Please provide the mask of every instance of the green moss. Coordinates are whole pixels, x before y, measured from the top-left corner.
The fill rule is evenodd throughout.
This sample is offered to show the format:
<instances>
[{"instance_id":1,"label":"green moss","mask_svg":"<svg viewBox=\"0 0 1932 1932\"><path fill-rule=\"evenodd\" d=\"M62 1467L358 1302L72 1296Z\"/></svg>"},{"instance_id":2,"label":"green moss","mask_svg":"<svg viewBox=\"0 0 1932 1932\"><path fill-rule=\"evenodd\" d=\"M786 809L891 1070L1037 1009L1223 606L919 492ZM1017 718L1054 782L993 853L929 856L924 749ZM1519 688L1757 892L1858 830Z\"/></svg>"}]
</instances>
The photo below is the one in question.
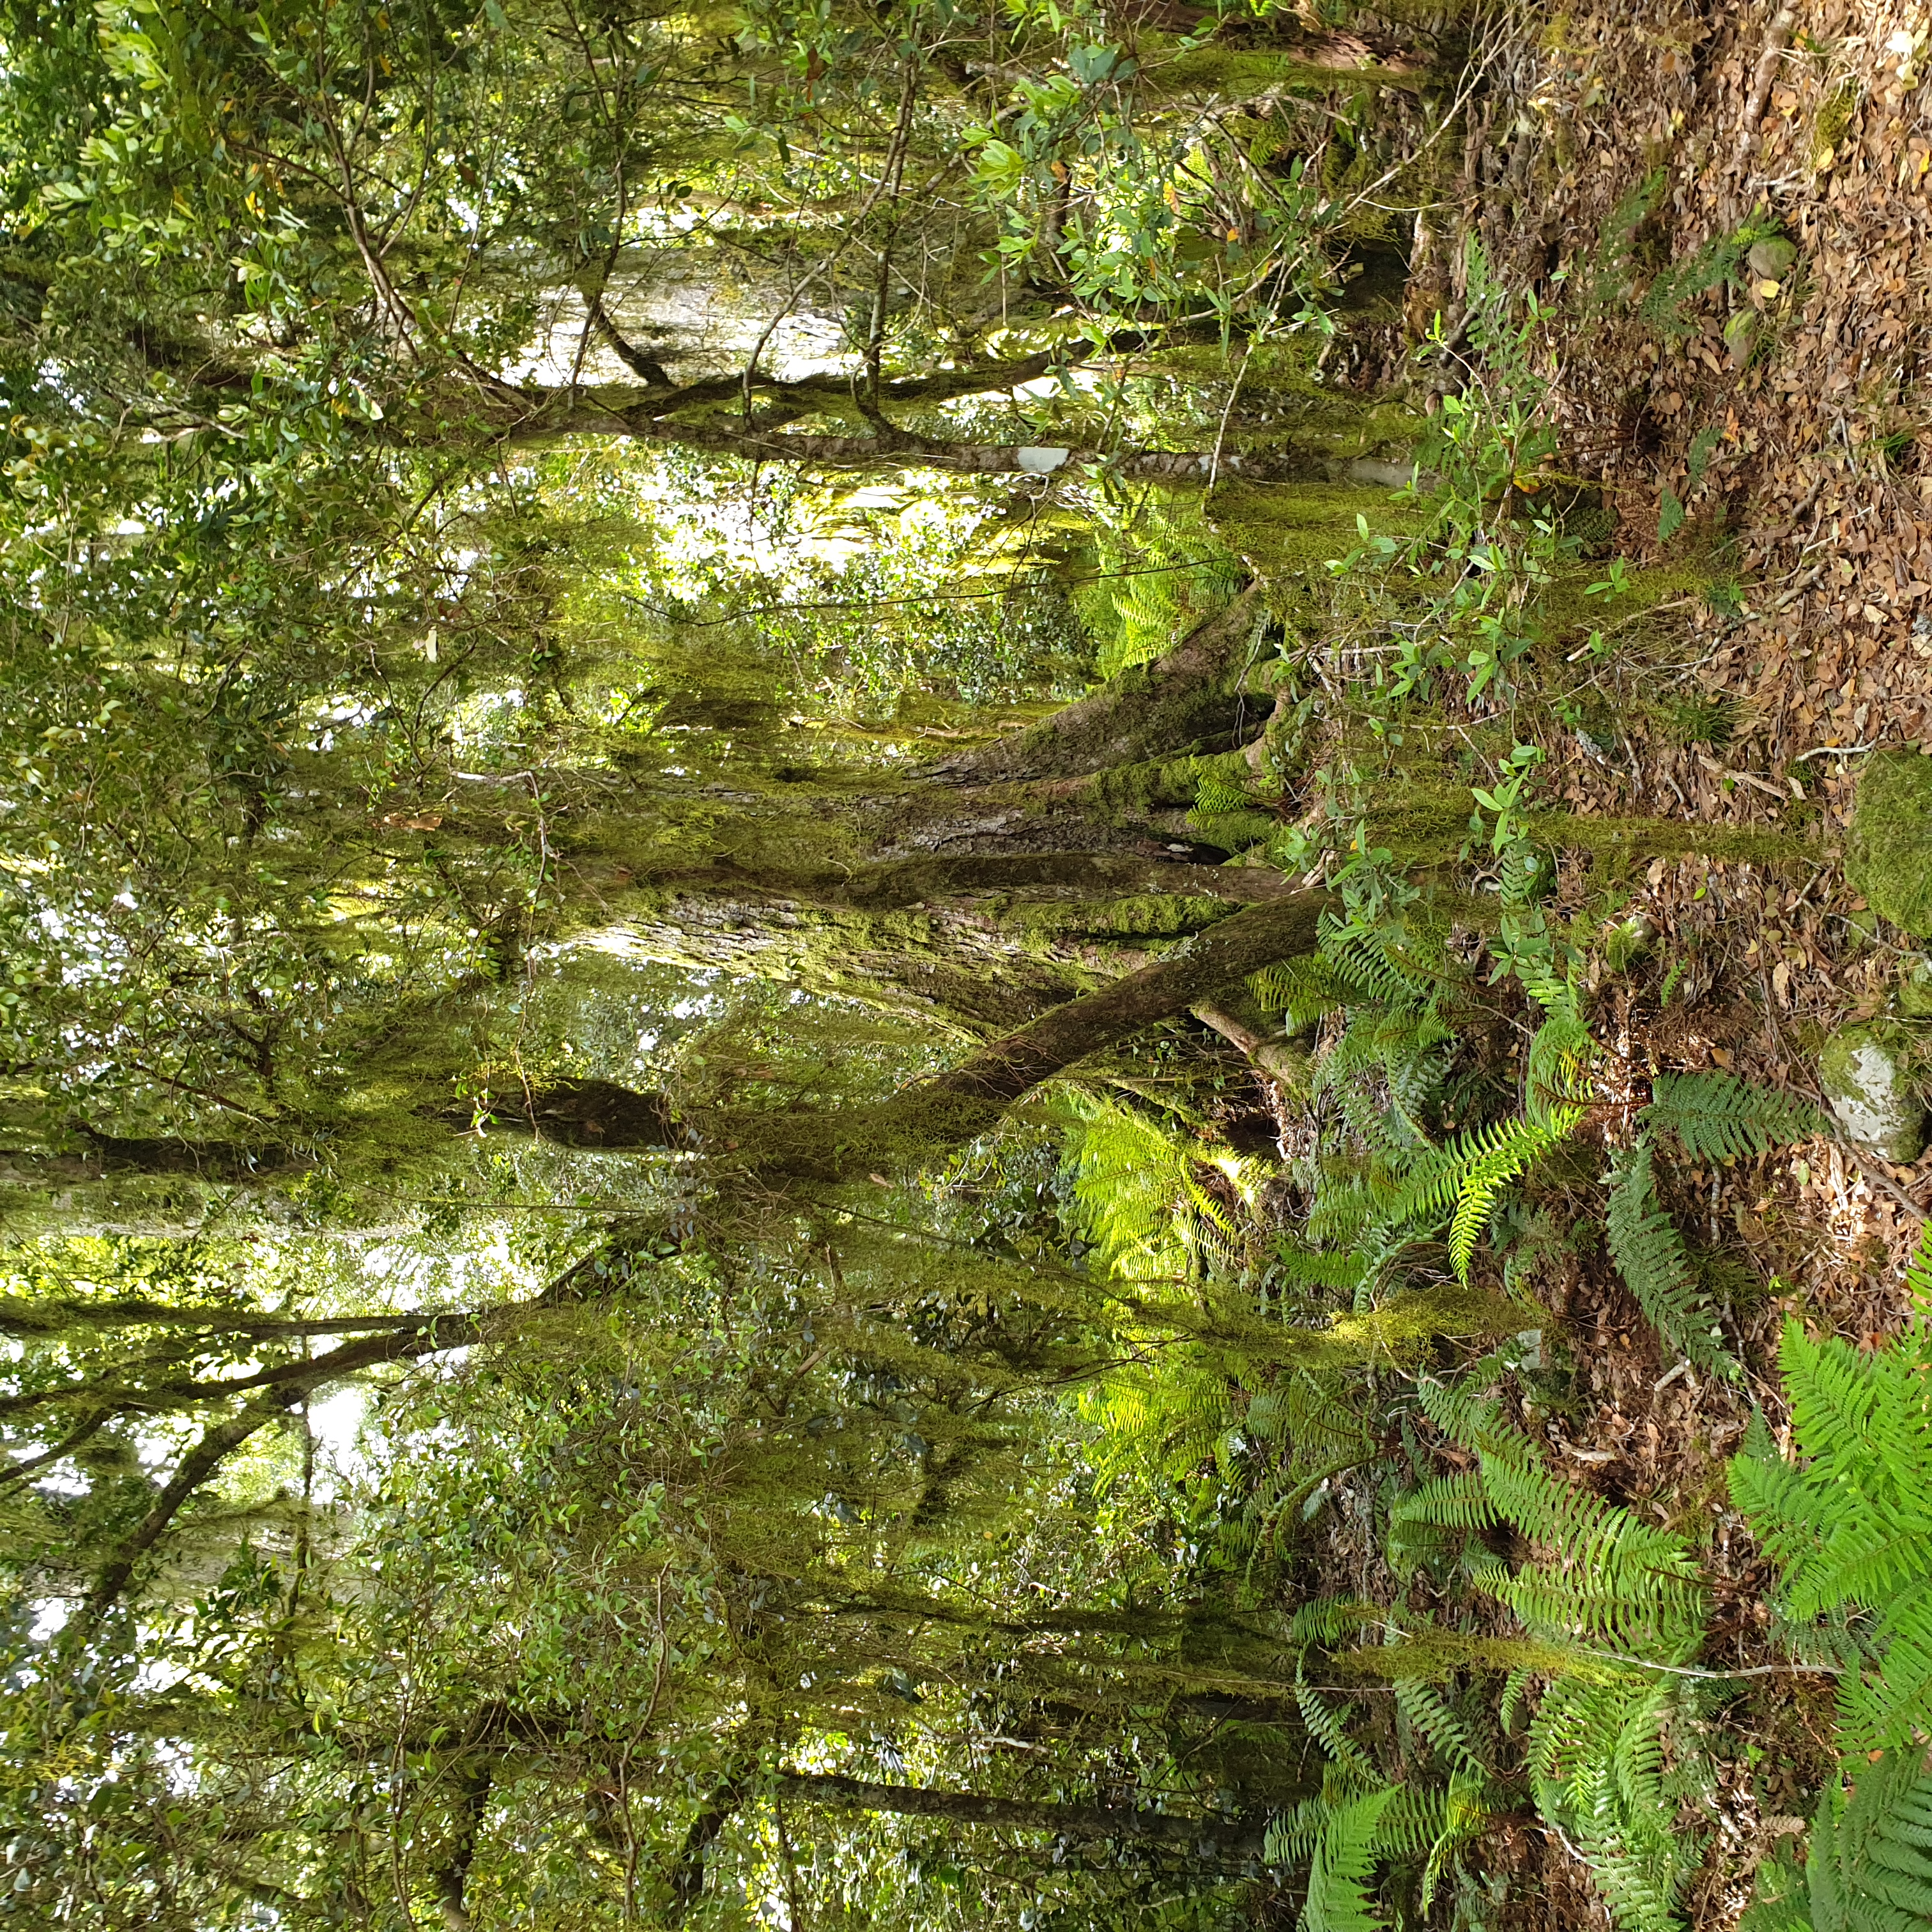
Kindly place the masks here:
<instances>
[{"instance_id":1,"label":"green moss","mask_svg":"<svg viewBox=\"0 0 1932 1932\"><path fill-rule=\"evenodd\" d=\"M1897 1163L1915 1161L1925 1146L1926 1112L1912 1078L1910 1043L1901 1028L1877 1023L1844 1028L1826 1042L1818 1058L1820 1087L1850 1138Z\"/></svg>"},{"instance_id":2,"label":"green moss","mask_svg":"<svg viewBox=\"0 0 1932 1932\"><path fill-rule=\"evenodd\" d=\"M1372 66L1343 70L1322 67L1297 59L1286 52L1211 46L1192 49L1171 57L1156 57L1147 63L1145 80L1157 91L1170 94L1212 93L1234 100L1250 98L1286 86L1328 92L1340 86L1366 82L1415 89L1422 84L1422 76Z\"/></svg>"},{"instance_id":3,"label":"green moss","mask_svg":"<svg viewBox=\"0 0 1932 1932\"><path fill-rule=\"evenodd\" d=\"M1268 485L1227 483L1217 487L1208 502L1208 519L1221 538L1265 580L1286 580L1304 574L1349 553L1361 541L1358 517L1366 520L1370 532L1406 538L1421 529L1425 517L1420 509L1398 503L1388 490L1336 484Z\"/></svg>"},{"instance_id":4,"label":"green moss","mask_svg":"<svg viewBox=\"0 0 1932 1932\"><path fill-rule=\"evenodd\" d=\"M1189 824L1202 838L1214 846L1237 853L1268 841L1280 827L1279 820L1268 814L1252 810L1203 813L1197 810L1189 815Z\"/></svg>"},{"instance_id":5,"label":"green moss","mask_svg":"<svg viewBox=\"0 0 1932 1932\"><path fill-rule=\"evenodd\" d=\"M1641 818L1598 818L1555 812L1534 814L1526 820L1532 836L1540 844L1586 850L1600 862L1628 861L1635 857L1700 856L1715 860L1768 863L1804 856L1810 849L1803 840L1788 833L1706 823Z\"/></svg>"},{"instance_id":6,"label":"green moss","mask_svg":"<svg viewBox=\"0 0 1932 1932\"><path fill-rule=\"evenodd\" d=\"M1104 902L1030 902L1012 906L1003 914L1002 925L1020 933L1028 949L1050 956L1066 939L1088 934L1114 944L1131 938L1178 940L1192 934L1230 914L1228 902L1204 896L1145 894Z\"/></svg>"},{"instance_id":7,"label":"green moss","mask_svg":"<svg viewBox=\"0 0 1932 1932\"><path fill-rule=\"evenodd\" d=\"M1837 148L1849 130L1862 98L1858 84L1846 78L1840 81L1820 102L1814 122L1811 161L1814 170L1821 172L1831 166L1837 158Z\"/></svg>"},{"instance_id":8,"label":"green moss","mask_svg":"<svg viewBox=\"0 0 1932 1932\"><path fill-rule=\"evenodd\" d=\"M1918 938L1932 938L1932 758L1903 750L1876 752L1869 759L1860 780L1846 868L1849 880L1882 916Z\"/></svg>"},{"instance_id":9,"label":"green moss","mask_svg":"<svg viewBox=\"0 0 1932 1932\"><path fill-rule=\"evenodd\" d=\"M1473 800L1469 788L1448 781L1421 778L1402 784L1373 789L1366 813L1373 843L1387 848L1400 860L1412 865L1438 862L1458 853L1468 836Z\"/></svg>"},{"instance_id":10,"label":"green moss","mask_svg":"<svg viewBox=\"0 0 1932 1932\"><path fill-rule=\"evenodd\" d=\"M1086 795L1116 820L1136 817L1156 809L1194 806L1203 781L1220 781L1238 785L1252 777L1242 751L1225 753L1190 754L1175 758L1142 761L1097 772L1086 783Z\"/></svg>"}]
</instances>

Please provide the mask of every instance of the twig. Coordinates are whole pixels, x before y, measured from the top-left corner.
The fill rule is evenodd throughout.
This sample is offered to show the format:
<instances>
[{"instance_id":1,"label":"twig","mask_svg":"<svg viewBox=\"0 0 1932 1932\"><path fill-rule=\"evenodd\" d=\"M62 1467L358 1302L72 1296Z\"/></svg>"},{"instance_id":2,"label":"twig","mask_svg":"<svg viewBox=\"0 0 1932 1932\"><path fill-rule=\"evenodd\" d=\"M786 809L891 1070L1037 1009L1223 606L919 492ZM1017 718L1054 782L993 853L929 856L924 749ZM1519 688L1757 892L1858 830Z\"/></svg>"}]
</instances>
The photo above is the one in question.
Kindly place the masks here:
<instances>
[{"instance_id":1,"label":"twig","mask_svg":"<svg viewBox=\"0 0 1932 1932\"><path fill-rule=\"evenodd\" d=\"M1873 1160L1850 1141L1834 1137L1834 1144L1851 1156L1868 1180L1884 1191L1922 1224L1932 1218L1928 1210L1916 1202Z\"/></svg>"},{"instance_id":2,"label":"twig","mask_svg":"<svg viewBox=\"0 0 1932 1932\"><path fill-rule=\"evenodd\" d=\"M1752 86L1744 109L1737 152L1740 161L1748 156L1754 139L1756 125L1766 106L1783 55L1790 45L1797 24L1797 13L1789 6L1784 8L1773 17L1755 70Z\"/></svg>"}]
</instances>

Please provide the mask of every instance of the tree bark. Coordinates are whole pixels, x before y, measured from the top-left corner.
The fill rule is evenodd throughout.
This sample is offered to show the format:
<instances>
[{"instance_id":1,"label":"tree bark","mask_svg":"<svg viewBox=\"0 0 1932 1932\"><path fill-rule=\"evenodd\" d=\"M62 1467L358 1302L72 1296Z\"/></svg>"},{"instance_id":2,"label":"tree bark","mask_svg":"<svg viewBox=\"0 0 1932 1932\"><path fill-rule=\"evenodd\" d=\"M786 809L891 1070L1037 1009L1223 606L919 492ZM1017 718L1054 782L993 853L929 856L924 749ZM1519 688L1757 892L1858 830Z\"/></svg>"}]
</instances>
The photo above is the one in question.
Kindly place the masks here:
<instances>
[{"instance_id":1,"label":"tree bark","mask_svg":"<svg viewBox=\"0 0 1932 1932\"><path fill-rule=\"evenodd\" d=\"M713 1148L746 1147L746 1164L768 1183L838 1181L958 1144L988 1130L1027 1090L1086 1058L1115 1046L1271 962L1314 950L1321 914L1335 903L1327 892L1306 891L1226 917L1174 953L1084 998L1068 1002L980 1050L953 1070L910 1088L875 1107L784 1116L749 1113L724 1115L706 1138Z\"/></svg>"},{"instance_id":2,"label":"tree bark","mask_svg":"<svg viewBox=\"0 0 1932 1932\"><path fill-rule=\"evenodd\" d=\"M1231 687L1240 675L1258 616L1257 590L1252 585L1222 611L1198 626L1174 649L1148 664L1124 670L1088 697L1065 707L1031 729L938 763L932 772L951 784L977 784L1082 776L1179 752L1193 744L1243 744L1263 729L1272 706L1245 699Z\"/></svg>"},{"instance_id":3,"label":"tree bark","mask_svg":"<svg viewBox=\"0 0 1932 1932\"><path fill-rule=\"evenodd\" d=\"M1132 1840L1224 1858L1254 1858L1263 1853L1263 1834L1236 1820L1194 1819L1136 1808L1074 1804L878 1784L829 1774L809 1774L781 1772L774 1780L780 1796L829 1808L936 1818L962 1826L979 1826L1047 1832L1062 1839Z\"/></svg>"}]
</instances>

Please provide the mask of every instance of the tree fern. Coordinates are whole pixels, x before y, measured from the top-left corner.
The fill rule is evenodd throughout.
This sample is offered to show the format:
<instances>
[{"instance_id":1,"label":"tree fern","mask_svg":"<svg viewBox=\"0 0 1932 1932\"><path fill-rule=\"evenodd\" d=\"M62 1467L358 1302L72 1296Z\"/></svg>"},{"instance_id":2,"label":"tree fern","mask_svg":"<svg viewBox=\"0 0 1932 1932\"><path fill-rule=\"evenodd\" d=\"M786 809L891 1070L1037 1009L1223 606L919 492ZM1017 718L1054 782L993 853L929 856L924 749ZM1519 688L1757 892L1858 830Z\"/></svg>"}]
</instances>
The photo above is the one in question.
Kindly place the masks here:
<instances>
[{"instance_id":1,"label":"tree fern","mask_svg":"<svg viewBox=\"0 0 1932 1932\"><path fill-rule=\"evenodd\" d=\"M1777 1457L1760 1431L1730 1465L1732 1495L1782 1575L1780 1609L1793 1620L1807 1621L1852 1608L1867 1612L1879 1670L1850 1672L1839 1678L1838 1715L1843 1748L1859 1751L1900 1745L1932 1725L1932 1414L1928 1414L1927 1378L1932 1372L1932 1339L1922 1317L1886 1348L1864 1354L1838 1338L1810 1339L1795 1318L1785 1324L1780 1369L1792 1414L1794 1446L1805 1463L1796 1467Z\"/></svg>"},{"instance_id":2,"label":"tree fern","mask_svg":"<svg viewBox=\"0 0 1932 1932\"><path fill-rule=\"evenodd\" d=\"M1726 1162L1801 1141L1822 1130L1822 1123L1815 1108L1799 1098L1750 1083L1727 1072L1714 1071L1659 1074L1653 1082L1653 1099L1639 1118L1648 1129L1670 1133L1691 1159Z\"/></svg>"},{"instance_id":3,"label":"tree fern","mask_svg":"<svg viewBox=\"0 0 1932 1932\"><path fill-rule=\"evenodd\" d=\"M1656 1198L1650 1144L1642 1139L1615 1161L1606 1223L1610 1249L1618 1270L1648 1321L1677 1351L1709 1372L1735 1379L1739 1372L1737 1362L1722 1346L1718 1312L1693 1273L1689 1256L1672 1220Z\"/></svg>"}]
</instances>

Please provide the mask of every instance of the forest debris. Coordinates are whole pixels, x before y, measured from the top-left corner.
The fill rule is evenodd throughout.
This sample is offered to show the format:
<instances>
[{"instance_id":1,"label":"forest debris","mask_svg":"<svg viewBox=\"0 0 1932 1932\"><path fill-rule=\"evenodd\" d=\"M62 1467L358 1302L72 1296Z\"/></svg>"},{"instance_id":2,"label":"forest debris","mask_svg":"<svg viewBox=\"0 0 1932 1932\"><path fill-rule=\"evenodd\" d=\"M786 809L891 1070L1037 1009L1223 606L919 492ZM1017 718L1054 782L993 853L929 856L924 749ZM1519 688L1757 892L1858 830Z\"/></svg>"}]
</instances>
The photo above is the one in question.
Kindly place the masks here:
<instances>
[{"instance_id":1,"label":"forest debris","mask_svg":"<svg viewBox=\"0 0 1932 1932\"><path fill-rule=\"evenodd\" d=\"M1796 10L1786 6L1774 16L1769 26L1741 118L1738 152L1741 160L1748 154L1774 85L1785 50L1789 47L1798 22Z\"/></svg>"}]
</instances>

